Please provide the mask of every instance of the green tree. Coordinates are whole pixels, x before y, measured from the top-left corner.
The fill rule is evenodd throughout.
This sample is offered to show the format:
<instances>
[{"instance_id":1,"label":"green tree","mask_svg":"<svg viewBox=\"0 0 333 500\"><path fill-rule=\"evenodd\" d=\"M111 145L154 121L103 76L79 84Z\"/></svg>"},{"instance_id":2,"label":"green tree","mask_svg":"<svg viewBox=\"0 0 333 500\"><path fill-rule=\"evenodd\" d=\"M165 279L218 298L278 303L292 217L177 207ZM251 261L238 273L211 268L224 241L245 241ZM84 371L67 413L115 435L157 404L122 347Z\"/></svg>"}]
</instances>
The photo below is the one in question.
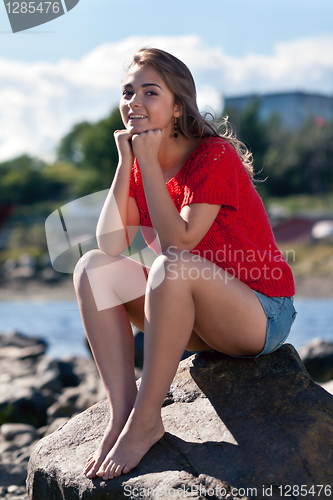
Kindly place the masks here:
<instances>
[{"instance_id":1,"label":"green tree","mask_svg":"<svg viewBox=\"0 0 333 500\"><path fill-rule=\"evenodd\" d=\"M74 125L72 129L66 136L62 138L57 149L57 158L59 162L70 162L79 165L81 164L84 156L82 150L82 135L94 126L90 123L85 121Z\"/></svg>"},{"instance_id":2,"label":"green tree","mask_svg":"<svg viewBox=\"0 0 333 500\"><path fill-rule=\"evenodd\" d=\"M85 132L82 136L83 167L96 169L100 174L108 176L107 182L110 180L110 173L113 177L118 161L118 155L116 146L113 135L115 130L124 128L120 115L119 109L115 108L108 117L96 123L90 130Z\"/></svg>"},{"instance_id":3,"label":"green tree","mask_svg":"<svg viewBox=\"0 0 333 500\"><path fill-rule=\"evenodd\" d=\"M333 122L329 122L320 127L312 120L310 120L298 130L292 134L285 131L276 132L270 136L270 145L265 156L265 167L264 171L268 177L267 184L270 193L276 196L305 193L312 194L326 193L333 190Z\"/></svg>"},{"instance_id":4,"label":"green tree","mask_svg":"<svg viewBox=\"0 0 333 500\"><path fill-rule=\"evenodd\" d=\"M260 120L259 105L258 99L254 98L243 112L240 112L234 108L226 109L226 113L229 117L230 122L234 128L237 136L247 147L251 152L253 154L254 166L257 172L262 170L264 163L264 156L268 148L269 144L266 124Z\"/></svg>"},{"instance_id":5,"label":"green tree","mask_svg":"<svg viewBox=\"0 0 333 500\"><path fill-rule=\"evenodd\" d=\"M118 162L118 154L113 135L114 131L124 127L120 115L119 109L115 108L110 115L94 124L83 122L74 126L70 133L61 140L58 150L58 159L64 161L71 162L80 168L73 190L76 196L83 196L99 190L105 189L109 187L112 181Z\"/></svg>"},{"instance_id":6,"label":"green tree","mask_svg":"<svg viewBox=\"0 0 333 500\"><path fill-rule=\"evenodd\" d=\"M45 167L45 163L37 158L33 158L27 155L23 155L12 160L4 162L0 164L0 198L2 204L6 203L27 204L33 203L42 200L47 199L50 195L55 196L60 188L59 184L49 182L44 176L43 172Z\"/></svg>"}]
</instances>

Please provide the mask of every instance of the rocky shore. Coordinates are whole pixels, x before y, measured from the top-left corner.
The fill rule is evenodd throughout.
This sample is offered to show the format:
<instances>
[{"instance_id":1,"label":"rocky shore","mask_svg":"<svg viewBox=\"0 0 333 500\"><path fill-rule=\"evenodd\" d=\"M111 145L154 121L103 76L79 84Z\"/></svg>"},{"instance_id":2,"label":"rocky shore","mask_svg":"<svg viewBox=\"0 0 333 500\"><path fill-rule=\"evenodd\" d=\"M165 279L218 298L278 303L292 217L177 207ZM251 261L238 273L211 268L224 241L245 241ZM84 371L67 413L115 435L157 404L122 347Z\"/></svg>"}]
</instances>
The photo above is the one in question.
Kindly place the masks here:
<instances>
[{"instance_id":1,"label":"rocky shore","mask_svg":"<svg viewBox=\"0 0 333 500\"><path fill-rule=\"evenodd\" d=\"M45 355L46 345L42 340L30 338L16 332L0 336L0 497L9 500L27 500L27 496L25 487L27 464L32 451L39 439L53 432L72 417L105 398L104 391L93 359L72 357L60 361Z\"/></svg>"},{"instance_id":2,"label":"rocky shore","mask_svg":"<svg viewBox=\"0 0 333 500\"><path fill-rule=\"evenodd\" d=\"M88 479L82 472L86 456L97 448L110 417L107 401L103 401L76 416L55 432L39 441L28 462L27 486L29 500L105 500L119 500L123 498L154 500L161 498L178 500L188 498L226 500L260 500L288 498L291 484L294 499L303 484L301 496L309 498L332 498L333 470L333 397L312 380L294 348L286 343L274 353L254 359L237 359L215 352L198 353L181 362L162 409L162 416L166 432L162 438L154 445L131 472L109 481L100 478ZM311 490L311 485L327 485L322 493L317 486Z\"/></svg>"},{"instance_id":3,"label":"rocky shore","mask_svg":"<svg viewBox=\"0 0 333 500\"><path fill-rule=\"evenodd\" d=\"M61 360L53 359L45 354L47 346L43 340L27 337L17 331L7 334L0 334L0 497L9 500L28 500L25 485L28 462L33 450L41 438L49 436L71 419L106 398L93 358L68 357ZM332 368L333 344L318 340L302 351L303 361L315 379L319 380L327 391L333 392L332 381L333 373ZM137 377L141 376L138 370Z\"/></svg>"}]
</instances>

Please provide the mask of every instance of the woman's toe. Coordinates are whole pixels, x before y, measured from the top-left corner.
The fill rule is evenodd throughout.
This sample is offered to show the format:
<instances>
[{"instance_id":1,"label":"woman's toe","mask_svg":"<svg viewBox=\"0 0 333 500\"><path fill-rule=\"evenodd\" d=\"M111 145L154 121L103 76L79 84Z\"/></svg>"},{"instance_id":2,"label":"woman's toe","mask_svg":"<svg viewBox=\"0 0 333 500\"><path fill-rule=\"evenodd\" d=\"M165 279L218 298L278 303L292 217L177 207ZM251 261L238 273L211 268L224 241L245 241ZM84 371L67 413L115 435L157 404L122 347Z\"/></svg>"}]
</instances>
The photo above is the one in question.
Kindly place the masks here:
<instances>
[{"instance_id":1,"label":"woman's toe","mask_svg":"<svg viewBox=\"0 0 333 500\"><path fill-rule=\"evenodd\" d=\"M123 472L123 466L121 465L119 465L115 468L114 473L114 477L119 477Z\"/></svg>"},{"instance_id":2,"label":"woman's toe","mask_svg":"<svg viewBox=\"0 0 333 500\"><path fill-rule=\"evenodd\" d=\"M112 478L116 477L115 472L118 466L118 464L114 463L113 462L112 468L110 470L110 474L112 475L111 479L114 479Z\"/></svg>"},{"instance_id":3,"label":"woman's toe","mask_svg":"<svg viewBox=\"0 0 333 500\"><path fill-rule=\"evenodd\" d=\"M104 473L104 468L103 464L102 464L97 471L96 474L98 477L102 477Z\"/></svg>"},{"instance_id":4,"label":"woman's toe","mask_svg":"<svg viewBox=\"0 0 333 500\"><path fill-rule=\"evenodd\" d=\"M122 473L125 474L126 474L132 470L132 469L129 465L125 465L122 470Z\"/></svg>"},{"instance_id":5,"label":"woman's toe","mask_svg":"<svg viewBox=\"0 0 333 500\"><path fill-rule=\"evenodd\" d=\"M87 472L86 471L86 476L90 479L94 478L96 475L96 468L95 466L93 467Z\"/></svg>"},{"instance_id":6,"label":"woman's toe","mask_svg":"<svg viewBox=\"0 0 333 500\"><path fill-rule=\"evenodd\" d=\"M102 476L104 480L110 479L109 478L109 472L111 468L111 465L113 464L109 464L105 467L104 471L103 476Z\"/></svg>"},{"instance_id":7,"label":"woman's toe","mask_svg":"<svg viewBox=\"0 0 333 500\"><path fill-rule=\"evenodd\" d=\"M83 470L89 470L87 469L91 468L92 463L93 465L94 459L92 458L90 458L85 465Z\"/></svg>"}]
</instances>

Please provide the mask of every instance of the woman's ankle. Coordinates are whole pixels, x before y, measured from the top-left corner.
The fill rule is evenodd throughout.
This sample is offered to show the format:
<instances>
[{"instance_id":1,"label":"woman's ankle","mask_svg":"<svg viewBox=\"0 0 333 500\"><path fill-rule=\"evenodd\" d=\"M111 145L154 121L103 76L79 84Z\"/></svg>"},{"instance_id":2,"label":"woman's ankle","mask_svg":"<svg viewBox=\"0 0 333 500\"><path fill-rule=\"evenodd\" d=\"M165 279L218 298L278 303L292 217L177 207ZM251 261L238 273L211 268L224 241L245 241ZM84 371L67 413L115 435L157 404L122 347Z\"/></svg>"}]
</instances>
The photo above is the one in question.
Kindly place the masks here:
<instances>
[{"instance_id":1,"label":"woman's ankle","mask_svg":"<svg viewBox=\"0 0 333 500\"><path fill-rule=\"evenodd\" d=\"M161 411L141 410L135 407L134 407L129 416L129 420L138 424L138 425L142 425L145 429L149 428L153 429L154 427L159 426L162 420Z\"/></svg>"}]
</instances>

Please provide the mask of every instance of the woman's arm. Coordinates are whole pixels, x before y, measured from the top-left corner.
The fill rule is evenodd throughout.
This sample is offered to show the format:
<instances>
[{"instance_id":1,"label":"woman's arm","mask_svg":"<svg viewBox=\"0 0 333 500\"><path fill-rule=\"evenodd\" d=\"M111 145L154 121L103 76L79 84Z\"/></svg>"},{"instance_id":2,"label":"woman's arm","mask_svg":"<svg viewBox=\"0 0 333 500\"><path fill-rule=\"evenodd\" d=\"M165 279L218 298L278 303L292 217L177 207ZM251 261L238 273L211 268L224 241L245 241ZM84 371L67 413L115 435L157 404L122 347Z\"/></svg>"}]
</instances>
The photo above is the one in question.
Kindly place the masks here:
<instances>
[{"instance_id":1,"label":"woman's arm","mask_svg":"<svg viewBox=\"0 0 333 500\"><path fill-rule=\"evenodd\" d=\"M157 166L150 173L146 172L146 175L142 175L146 199L153 226L157 233L160 241L162 252L171 246L175 246L180 250L186 250L190 251L194 249L206 234L212 225L222 205L202 203L193 204L183 207L180 214L177 210L167 188L162 173L161 176L156 175Z\"/></svg>"},{"instance_id":2,"label":"woman's arm","mask_svg":"<svg viewBox=\"0 0 333 500\"><path fill-rule=\"evenodd\" d=\"M142 176L144 189L149 211L153 226L157 232L163 252L170 246L174 246L181 250L185 249L190 251L193 250L205 235L213 223L222 205L204 203L192 204L184 207L180 214L175 206L173 201L166 186L161 167L158 161L158 152L163 133L159 130L154 130L133 137L133 148L138 159Z\"/></svg>"},{"instance_id":3,"label":"woman's arm","mask_svg":"<svg viewBox=\"0 0 333 500\"><path fill-rule=\"evenodd\" d=\"M136 233L140 222L139 210L136 201L129 194L130 176L134 158L133 152L129 141L132 136L125 130L116 131L114 135L119 155L119 161L115 175L110 189L99 218L96 234L99 248L106 253L113 256L120 255L129 245Z\"/></svg>"}]
</instances>

